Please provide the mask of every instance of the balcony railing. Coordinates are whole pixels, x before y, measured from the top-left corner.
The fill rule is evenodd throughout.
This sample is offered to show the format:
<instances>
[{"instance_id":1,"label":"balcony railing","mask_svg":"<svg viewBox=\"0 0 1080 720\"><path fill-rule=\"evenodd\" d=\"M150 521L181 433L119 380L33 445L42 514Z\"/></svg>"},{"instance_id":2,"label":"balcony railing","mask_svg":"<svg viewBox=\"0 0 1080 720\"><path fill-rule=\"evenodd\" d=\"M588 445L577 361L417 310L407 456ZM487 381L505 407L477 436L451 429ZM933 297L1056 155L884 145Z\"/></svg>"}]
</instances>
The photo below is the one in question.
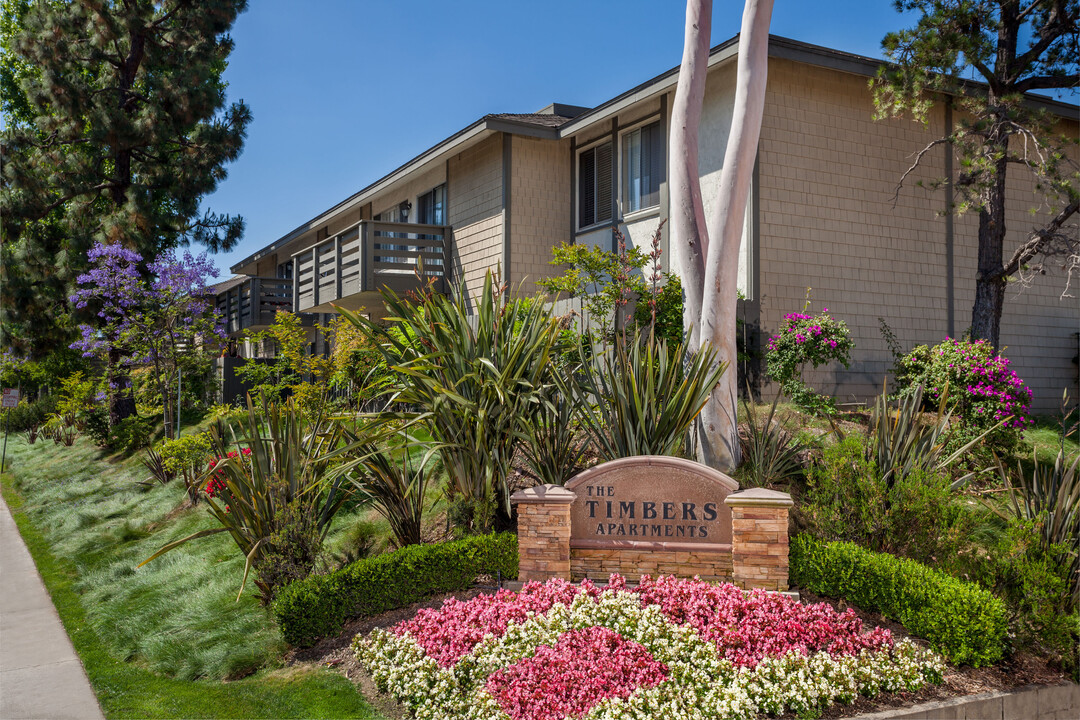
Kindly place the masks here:
<instances>
[{"instance_id":1,"label":"balcony railing","mask_svg":"<svg viewBox=\"0 0 1080 720\"><path fill-rule=\"evenodd\" d=\"M259 278L253 277L217 295L216 306L223 319L223 323L227 333L231 335L246 329L272 325L277 310L293 311L293 279Z\"/></svg>"},{"instance_id":2,"label":"balcony railing","mask_svg":"<svg viewBox=\"0 0 1080 720\"><path fill-rule=\"evenodd\" d=\"M385 286L399 293L416 289L427 279L435 280L437 289L445 292L448 279L450 229L444 226L409 223L396 223L376 221L362 221L294 255L293 295L297 298L296 311L300 312L364 292L374 292Z\"/></svg>"}]
</instances>

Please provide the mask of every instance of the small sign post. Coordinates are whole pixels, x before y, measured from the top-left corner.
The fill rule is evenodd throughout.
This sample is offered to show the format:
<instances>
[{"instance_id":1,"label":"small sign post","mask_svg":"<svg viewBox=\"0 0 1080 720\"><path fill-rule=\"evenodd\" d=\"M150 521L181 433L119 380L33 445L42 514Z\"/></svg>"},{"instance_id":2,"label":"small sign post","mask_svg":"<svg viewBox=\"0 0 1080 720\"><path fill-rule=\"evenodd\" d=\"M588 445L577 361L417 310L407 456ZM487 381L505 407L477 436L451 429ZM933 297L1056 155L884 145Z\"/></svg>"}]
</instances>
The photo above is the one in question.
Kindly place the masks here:
<instances>
[{"instance_id":1,"label":"small sign post","mask_svg":"<svg viewBox=\"0 0 1080 720\"><path fill-rule=\"evenodd\" d=\"M19 402L20 394L20 389L14 388L3 388L2 393L2 399L0 399L0 408L8 409L17 407ZM2 453L0 453L0 474L2 474L6 463L6 449L10 424L10 413L5 413L5 430Z\"/></svg>"}]
</instances>

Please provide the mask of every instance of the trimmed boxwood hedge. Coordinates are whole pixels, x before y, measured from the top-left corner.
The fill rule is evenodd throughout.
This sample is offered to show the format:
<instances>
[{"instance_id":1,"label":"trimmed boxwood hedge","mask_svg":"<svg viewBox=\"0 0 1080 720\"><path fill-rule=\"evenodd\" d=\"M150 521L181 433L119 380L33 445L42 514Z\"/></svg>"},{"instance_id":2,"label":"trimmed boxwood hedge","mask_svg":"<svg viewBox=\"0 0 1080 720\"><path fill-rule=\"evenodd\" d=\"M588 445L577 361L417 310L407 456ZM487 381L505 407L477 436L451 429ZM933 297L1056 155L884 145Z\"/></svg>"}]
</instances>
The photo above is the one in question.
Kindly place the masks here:
<instances>
[{"instance_id":1,"label":"trimmed boxwood hedge","mask_svg":"<svg viewBox=\"0 0 1080 720\"><path fill-rule=\"evenodd\" d=\"M842 598L866 611L877 611L901 623L909 632L930 642L931 646L955 664L969 664L976 667L992 664L1001 658L1004 650L1007 627L1007 612L1004 603L983 588L942 573L912 560L882 553L876 553L847 542L824 542L802 533L791 542L790 565L793 582L798 586L829 597Z\"/></svg>"},{"instance_id":2,"label":"trimmed boxwood hedge","mask_svg":"<svg viewBox=\"0 0 1080 720\"><path fill-rule=\"evenodd\" d=\"M347 620L388 611L419 601L436 594L463 590L471 586L479 575L501 573L504 578L516 578L518 569L517 538L513 532L469 537L461 540L431 545L411 545L390 553L358 561L334 573L312 577L287 585L275 597L272 606L285 640L293 646L306 647L325 637L339 633Z\"/></svg>"}]
</instances>

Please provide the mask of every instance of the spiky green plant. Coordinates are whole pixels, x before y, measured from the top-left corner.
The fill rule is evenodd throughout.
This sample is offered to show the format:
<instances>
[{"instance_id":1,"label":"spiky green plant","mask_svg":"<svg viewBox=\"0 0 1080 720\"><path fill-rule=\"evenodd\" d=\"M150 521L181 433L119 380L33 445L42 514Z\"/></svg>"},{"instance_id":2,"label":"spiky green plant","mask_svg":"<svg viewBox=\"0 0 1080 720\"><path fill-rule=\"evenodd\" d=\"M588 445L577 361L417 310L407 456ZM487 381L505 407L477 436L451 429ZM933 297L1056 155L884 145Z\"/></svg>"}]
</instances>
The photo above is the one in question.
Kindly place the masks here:
<instances>
[{"instance_id":1,"label":"spiky green plant","mask_svg":"<svg viewBox=\"0 0 1080 720\"><path fill-rule=\"evenodd\" d=\"M218 457L212 473L219 482L213 496L204 490L203 495L210 513L220 523L218 527L203 530L164 546L145 561L139 567L192 540L227 531L246 559L243 578L237 600L242 594L251 568L259 563L265 553L272 534L281 531L279 516L294 501L306 516L314 518L320 538L325 538L332 519L346 497L341 476L330 477L333 460L331 455L342 439L341 426L324 418L320 413L310 416L291 399L283 404L268 403L264 397L258 410L249 395L247 413L240 427L241 435L230 429L230 440L223 437L218 427L210 430L212 450ZM275 589L256 579L262 601L269 601ZM227 457L231 448L236 451L236 457Z\"/></svg>"},{"instance_id":2,"label":"spiky green plant","mask_svg":"<svg viewBox=\"0 0 1080 720\"><path fill-rule=\"evenodd\" d=\"M1063 394L1060 425L1060 446L1053 465L1039 462L1037 451L1033 450L1033 465L1029 474L1018 461L1015 473L1009 473L1002 462L995 456L996 468L1009 493L1010 508L1014 517L1034 522L1041 530L1043 549L1065 548L1066 555L1063 559L1069 580L1073 607L1080 606L1080 453L1069 459L1065 444L1066 437L1077 429L1075 424L1069 425L1076 408L1070 410L1067 392Z\"/></svg>"},{"instance_id":3,"label":"spiky green plant","mask_svg":"<svg viewBox=\"0 0 1080 720\"><path fill-rule=\"evenodd\" d=\"M565 393L576 398L582 409L582 424L603 459L608 460L639 455L677 455L682 452L688 429L705 404L727 365L716 360L716 353L706 344L697 353L691 353L684 344L669 346L662 340L641 341L640 337L628 335L591 359L583 343L580 349L580 371L575 378L562 380Z\"/></svg>"},{"instance_id":4,"label":"spiky green plant","mask_svg":"<svg viewBox=\"0 0 1080 720\"><path fill-rule=\"evenodd\" d=\"M741 446L743 461L739 469L739 476L742 484L754 487L761 487L795 478L802 474L803 468L800 457L809 448L784 427L775 417L780 396L778 392L763 423L759 421L757 412L751 403L744 403L746 426L740 429L739 437Z\"/></svg>"},{"instance_id":5,"label":"spiky green plant","mask_svg":"<svg viewBox=\"0 0 1080 720\"><path fill-rule=\"evenodd\" d=\"M912 395L900 398L895 409L890 408L889 398L884 392L876 398L871 415L867 447L868 459L874 459L887 487L891 489L896 481L920 469L934 474L948 470L954 463L985 438L992 428L946 456L944 452L950 429L951 411L947 411L948 386L943 389L936 417L927 420L921 413L923 390L921 384ZM954 480L952 486L955 490L970 481L977 473L969 472Z\"/></svg>"},{"instance_id":6,"label":"spiky green plant","mask_svg":"<svg viewBox=\"0 0 1080 720\"><path fill-rule=\"evenodd\" d=\"M589 444L581 435L580 403L572 396L563 395L556 387L546 394L530 419L527 428L527 441L522 445L526 463L535 477L545 484L563 485L579 471Z\"/></svg>"},{"instance_id":7,"label":"spiky green plant","mask_svg":"<svg viewBox=\"0 0 1080 720\"><path fill-rule=\"evenodd\" d=\"M427 488L432 479L429 462L440 449L437 445L417 440L405 430L396 431L387 444L373 443L346 430L346 434L355 442L348 451L359 453L359 457L341 465L335 472L348 478L362 498L370 502L388 522L399 546L420 543ZM420 459L414 458L413 450L419 450Z\"/></svg>"},{"instance_id":8,"label":"spiky green plant","mask_svg":"<svg viewBox=\"0 0 1080 720\"><path fill-rule=\"evenodd\" d=\"M510 515L508 478L514 453L526 436L527 421L540 401L544 387L552 382L553 352L557 337L557 323L546 304L507 293L507 288L498 286L489 271L479 296L470 300L461 285L451 296L427 293L418 298L403 298L386 289L382 292L388 315L385 328L343 308L339 310L349 321L371 333L389 366L400 374L398 386L389 391L390 402L418 407L419 413L397 415L423 422L436 444L454 494L479 505L497 504L505 519Z\"/></svg>"}]
</instances>

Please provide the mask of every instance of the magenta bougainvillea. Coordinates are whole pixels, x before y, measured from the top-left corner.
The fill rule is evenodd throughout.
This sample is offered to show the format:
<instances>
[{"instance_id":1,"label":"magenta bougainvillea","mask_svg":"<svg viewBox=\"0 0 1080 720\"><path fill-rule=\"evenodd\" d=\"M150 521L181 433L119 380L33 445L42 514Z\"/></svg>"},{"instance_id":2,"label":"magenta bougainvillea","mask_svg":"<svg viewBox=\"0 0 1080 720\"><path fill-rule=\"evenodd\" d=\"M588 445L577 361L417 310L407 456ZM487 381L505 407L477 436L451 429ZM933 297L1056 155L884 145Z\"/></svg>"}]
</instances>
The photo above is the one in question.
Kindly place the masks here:
<instances>
[{"instance_id":1,"label":"magenta bougainvillea","mask_svg":"<svg viewBox=\"0 0 1080 720\"><path fill-rule=\"evenodd\" d=\"M989 446L1004 449L1011 448L1019 438L1023 430L1034 422L1030 416L1032 393L1015 371L1010 369L1010 360L994 351L992 346L984 340L968 341L947 338L936 346L918 346L898 361L896 374L900 397L913 394L921 384L924 389L924 403L927 410L936 410L947 389L947 407L961 423L959 431L953 434L951 445L958 445L987 431L991 431L986 440Z\"/></svg>"},{"instance_id":2,"label":"magenta bougainvillea","mask_svg":"<svg viewBox=\"0 0 1080 720\"><path fill-rule=\"evenodd\" d=\"M832 409L832 400L816 393L801 377L801 369L807 365L817 368L835 361L848 368L850 361L850 351L854 346L845 323L832 317L827 307L814 316L801 311L786 314L778 332L770 338L766 357L767 371L770 377L780 384L782 392L798 405L810 411L824 411Z\"/></svg>"}]
</instances>

